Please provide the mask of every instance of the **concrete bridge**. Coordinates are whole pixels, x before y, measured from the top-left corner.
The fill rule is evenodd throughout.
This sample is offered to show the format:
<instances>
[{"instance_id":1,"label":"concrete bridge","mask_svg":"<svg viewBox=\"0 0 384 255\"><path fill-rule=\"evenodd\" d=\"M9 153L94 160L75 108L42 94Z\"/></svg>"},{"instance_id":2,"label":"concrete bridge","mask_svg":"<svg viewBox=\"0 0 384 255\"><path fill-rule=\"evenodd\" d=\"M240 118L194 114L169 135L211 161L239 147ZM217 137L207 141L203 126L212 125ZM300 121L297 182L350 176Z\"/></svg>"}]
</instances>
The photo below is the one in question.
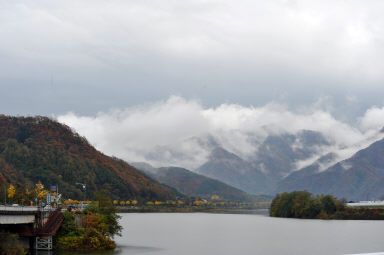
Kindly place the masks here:
<instances>
[{"instance_id":1,"label":"concrete bridge","mask_svg":"<svg viewBox=\"0 0 384 255\"><path fill-rule=\"evenodd\" d=\"M25 248L32 248L40 250L52 250L52 238L56 233L62 223L64 218L60 208L43 208L35 206L0 206L0 228L10 232L18 234Z\"/></svg>"}]
</instances>

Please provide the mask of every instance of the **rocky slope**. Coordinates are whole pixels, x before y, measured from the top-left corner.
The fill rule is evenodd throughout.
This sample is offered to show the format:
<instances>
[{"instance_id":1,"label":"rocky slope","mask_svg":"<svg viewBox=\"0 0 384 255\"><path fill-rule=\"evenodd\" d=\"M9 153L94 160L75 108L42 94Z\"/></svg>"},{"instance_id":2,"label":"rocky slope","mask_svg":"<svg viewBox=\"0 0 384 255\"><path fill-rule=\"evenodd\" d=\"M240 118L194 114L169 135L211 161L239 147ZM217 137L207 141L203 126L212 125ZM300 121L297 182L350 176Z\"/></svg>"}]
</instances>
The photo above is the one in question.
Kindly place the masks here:
<instances>
[{"instance_id":1,"label":"rocky slope","mask_svg":"<svg viewBox=\"0 0 384 255\"><path fill-rule=\"evenodd\" d=\"M320 172L311 170L306 168L294 173L285 180L277 190L279 192L297 190L306 190L315 194L326 194L330 193L340 198L344 197L349 200L361 200L376 199L384 194L384 139L371 144L369 147L359 151L350 158L337 163L325 170Z\"/></svg>"}]
</instances>

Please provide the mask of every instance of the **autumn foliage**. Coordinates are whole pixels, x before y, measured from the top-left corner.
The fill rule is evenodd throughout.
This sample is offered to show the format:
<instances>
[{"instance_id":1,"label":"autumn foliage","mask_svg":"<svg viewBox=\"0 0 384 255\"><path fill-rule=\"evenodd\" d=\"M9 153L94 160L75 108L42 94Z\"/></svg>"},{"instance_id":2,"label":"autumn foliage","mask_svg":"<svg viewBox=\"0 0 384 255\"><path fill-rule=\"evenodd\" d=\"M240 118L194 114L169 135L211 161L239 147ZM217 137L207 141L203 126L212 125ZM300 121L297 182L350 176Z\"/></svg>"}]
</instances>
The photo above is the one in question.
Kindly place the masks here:
<instances>
[{"instance_id":1,"label":"autumn foliage","mask_svg":"<svg viewBox=\"0 0 384 255\"><path fill-rule=\"evenodd\" d=\"M57 243L59 248L69 250L91 250L112 249L116 246L112 238L116 235L121 235L122 228L119 223L120 216L116 214L116 209L112 204L112 202L104 192L95 192L95 201L88 205L85 211L79 214L77 214L72 211L64 212L64 221L57 234ZM76 216L81 219L80 223L75 220Z\"/></svg>"},{"instance_id":2,"label":"autumn foliage","mask_svg":"<svg viewBox=\"0 0 384 255\"><path fill-rule=\"evenodd\" d=\"M47 188L51 185L58 185L64 197L69 197L83 201L84 193L80 186L76 185L76 181L87 184L86 198L92 197L94 192L101 189L106 190L111 198L120 200L126 197L134 198L140 201L147 200L165 200L174 198L174 193L169 189L147 177L123 161L116 158L109 157L98 151L89 144L87 140L66 126L46 117L13 117L0 115L0 183L21 183L31 190L40 180Z\"/></svg>"}]
</instances>

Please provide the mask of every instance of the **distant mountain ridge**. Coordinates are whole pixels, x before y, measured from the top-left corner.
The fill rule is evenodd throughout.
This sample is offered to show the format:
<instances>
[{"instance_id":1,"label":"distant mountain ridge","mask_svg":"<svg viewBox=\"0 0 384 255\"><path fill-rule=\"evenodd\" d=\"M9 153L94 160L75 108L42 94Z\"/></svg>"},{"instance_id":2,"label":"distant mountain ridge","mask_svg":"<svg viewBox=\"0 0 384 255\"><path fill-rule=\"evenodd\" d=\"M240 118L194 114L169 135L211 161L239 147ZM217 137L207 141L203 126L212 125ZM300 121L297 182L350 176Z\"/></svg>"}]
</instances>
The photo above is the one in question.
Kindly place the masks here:
<instances>
[{"instance_id":1,"label":"distant mountain ridge","mask_svg":"<svg viewBox=\"0 0 384 255\"><path fill-rule=\"evenodd\" d=\"M214 178L253 194L267 194L272 195L286 191L305 190L315 194L332 194L340 198L344 197L350 200L359 200L376 199L384 195L384 141L380 140L359 151L350 158L339 162L339 155L333 152L328 153L315 160L316 157L333 146L319 132L304 130L295 134L285 134L267 137L260 145L255 154L244 159L220 147L213 150L206 163L196 170L201 174ZM301 170L296 168L301 164L305 164Z\"/></svg>"},{"instance_id":2,"label":"distant mountain ridge","mask_svg":"<svg viewBox=\"0 0 384 255\"><path fill-rule=\"evenodd\" d=\"M87 198L91 198L94 192L102 189L106 190L113 199L164 200L175 198L175 194L168 188L162 185L143 174L125 162L116 158L109 157L98 151L88 143L86 139L74 132L68 127L46 117L15 117L0 115L0 182L13 183L18 182L22 184L32 186L39 181L48 187L52 185L58 185L61 193L65 196L75 199L83 198L83 194L76 182L87 184Z\"/></svg>"},{"instance_id":3,"label":"distant mountain ridge","mask_svg":"<svg viewBox=\"0 0 384 255\"><path fill-rule=\"evenodd\" d=\"M230 152L219 146L212 150L211 154L207 161L195 171L201 174L217 179L252 194L273 193L280 181L295 170L297 161L308 159L315 155L322 146L328 146L329 142L318 132L308 130L304 130L294 134L286 134L269 136L263 141L254 155L244 159L235 154Z\"/></svg>"},{"instance_id":4,"label":"distant mountain ridge","mask_svg":"<svg viewBox=\"0 0 384 255\"><path fill-rule=\"evenodd\" d=\"M270 185L275 185L293 171L296 167L296 162L303 160L308 159L317 154L320 147L325 146L329 146L329 142L325 139L321 133L309 130L303 130L295 134L285 134L270 136L267 137L258 149L256 154L251 161L260 168L262 168L269 181Z\"/></svg>"},{"instance_id":5,"label":"distant mountain ridge","mask_svg":"<svg viewBox=\"0 0 384 255\"><path fill-rule=\"evenodd\" d=\"M215 179L251 194L265 194L272 195L286 191L301 190L306 190L314 194L332 194L340 198L344 197L350 200L359 200L376 199L384 195L384 140L377 141L356 153L350 158L340 161L340 155L334 152L329 152L323 156L323 152L332 151L332 144L319 132L304 130L294 134L285 134L269 136L259 145L258 149L254 154L244 158L226 150L216 142L207 161L194 171L200 174ZM296 168L301 165L305 165L300 169ZM380 132L377 137L382 137Z\"/></svg>"},{"instance_id":6,"label":"distant mountain ridge","mask_svg":"<svg viewBox=\"0 0 384 255\"><path fill-rule=\"evenodd\" d=\"M188 196L197 197L208 199L213 195L218 195L220 199L234 201L261 201L271 199L266 196L255 196L233 187L222 182L196 173L183 168L175 167L167 167L155 168L145 163L130 163L138 169L143 171L161 183L162 183L174 188L180 192Z\"/></svg>"},{"instance_id":7,"label":"distant mountain ridge","mask_svg":"<svg viewBox=\"0 0 384 255\"><path fill-rule=\"evenodd\" d=\"M221 181L235 187L243 190L252 194L256 194L261 193L267 188L266 177L260 170L256 168L250 163L244 160L238 156L233 153L231 153L222 148L216 147L212 152L207 162L200 167L196 171L199 173L204 175Z\"/></svg>"},{"instance_id":8,"label":"distant mountain ridge","mask_svg":"<svg viewBox=\"0 0 384 255\"><path fill-rule=\"evenodd\" d=\"M329 164L333 162L337 159L337 155L334 153L329 153L321 157L310 165L303 168L299 170L293 172L281 181L278 185L276 192L279 193L285 191L293 190L291 189L296 185L295 183L299 181L303 178L309 176L314 175L318 173L322 170L323 166Z\"/></svg>"},{"instance_id":9,"label":"distant mountain ridge","mask_svg":"<svg viewBox=\"0 0 384 255\"><path fill-rule=\"evenodd\" d=\"M306 190L315 194L321 194L330 193L340 198L344 197L350 200L361 200L376 199L384 194L384 138L359 151L350 158L337 163L325 170L326 171L317 172L310 168L305 168L294 173L282 182L277 192L296 190Z\"/></svg>"}]
</instances>

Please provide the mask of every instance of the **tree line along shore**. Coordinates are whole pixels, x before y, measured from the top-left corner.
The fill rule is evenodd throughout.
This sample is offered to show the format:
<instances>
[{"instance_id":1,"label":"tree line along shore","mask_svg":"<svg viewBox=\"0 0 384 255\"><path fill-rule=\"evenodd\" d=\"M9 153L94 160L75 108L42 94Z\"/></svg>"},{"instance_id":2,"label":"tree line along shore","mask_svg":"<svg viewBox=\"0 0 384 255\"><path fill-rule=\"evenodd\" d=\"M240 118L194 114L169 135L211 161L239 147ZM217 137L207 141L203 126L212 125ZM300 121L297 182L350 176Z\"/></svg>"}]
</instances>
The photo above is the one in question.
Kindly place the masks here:
<instances>
[{"instance_id":1,"label":"tree line along shore","mask_svg":"<svg viewBox=\"0 0 384 255\"><path fill-rule=\"evenodd\" d=\"M270 211L270 216L275 217L291 218L310 219L327 219L350 220L384 220L384 207L350 207L346 206L346 199L337 199L331 195L319 195L315 196L306 191L294 191L292 192L286 192L276 195L271 204Z\"/></svg>"}]
</instances>

